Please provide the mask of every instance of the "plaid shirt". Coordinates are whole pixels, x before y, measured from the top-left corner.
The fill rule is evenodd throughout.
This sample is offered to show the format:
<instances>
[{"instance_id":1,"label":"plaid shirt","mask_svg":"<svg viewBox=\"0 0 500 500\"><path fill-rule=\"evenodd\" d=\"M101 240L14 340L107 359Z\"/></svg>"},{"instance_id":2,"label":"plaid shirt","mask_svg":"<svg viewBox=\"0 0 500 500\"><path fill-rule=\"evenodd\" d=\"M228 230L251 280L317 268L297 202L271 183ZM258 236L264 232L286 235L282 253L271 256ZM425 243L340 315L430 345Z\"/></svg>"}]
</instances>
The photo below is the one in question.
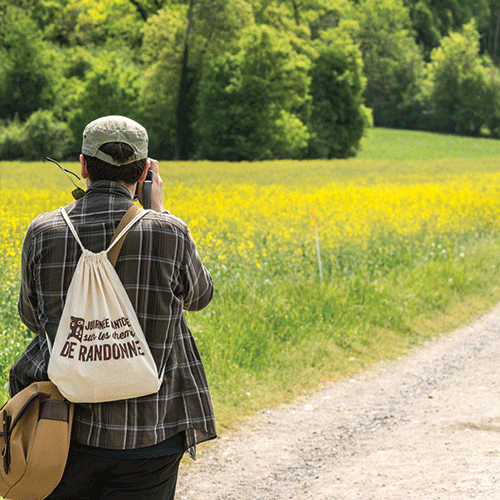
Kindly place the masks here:
<instances>
[{"instance_id":1,"label":"plaid shirt","mask_svg":"<svg viewBox=\"0 0 500 500\"><path fill-rule=\"evenodd\" d=\"M213 284L210 274L203 266L187 226L179 219L167 213L150 212L133 227L124 242L115 268L134 307L160 373L165 369L163 382L158 393L138 398L104 403L76 404L73 435L79 443L96 447L115 449L133 449L154 445L184 431L186 435L186 447L194 459L195 444L216 437L215 420L207 380L197 347L184 319L183 310L200 310L209 304L213 295ZM31 224L24 240L22 255L22 275L18 313L25 324L36 336L10 371L10 394L14 395L35 380L46 380L49 355L46 336L53 342L68 290L81 250L58 210L38 216ZM92 184L83 198L65 207L84 247L95 253L107 248L118 223L133 202L127 188L114 182L100 181Z\"/></svg>"}]
</instances>

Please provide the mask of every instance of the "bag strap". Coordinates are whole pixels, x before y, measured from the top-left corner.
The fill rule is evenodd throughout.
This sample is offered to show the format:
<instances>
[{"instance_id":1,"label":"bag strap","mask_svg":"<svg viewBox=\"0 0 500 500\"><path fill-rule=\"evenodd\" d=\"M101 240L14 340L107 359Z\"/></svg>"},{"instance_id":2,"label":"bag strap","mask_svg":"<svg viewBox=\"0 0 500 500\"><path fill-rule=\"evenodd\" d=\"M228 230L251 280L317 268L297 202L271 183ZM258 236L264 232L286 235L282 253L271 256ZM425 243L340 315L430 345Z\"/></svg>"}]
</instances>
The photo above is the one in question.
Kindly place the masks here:
<instances>
[{"instance_id":1,"label":"bag strap","mask_svg":"<svg viewBox=\"0 0 500 500\"><path fill-rule=\"evenodd\" d=\"M107 251L108 259L114 267L126 236L128 232L137 221L144 216L145 216L148 211L137 205L133 204L127 211L120 222L114 233ZM72 223L71 222L65 210L61 207L60 211L74 237L83 251L85 251L85 248L81 242Z\"/></svg>"},{"instance_id":2,"label":"bag strap","mask_svg":"<svg viewBox=\"0 0 500 500\"><path fill-rule=\"evenodd\" d=\"M42 392L36 392L27 399L14 417L8 413L6 409L2 409L1 413L2 417L2 431L0 431L0 437L4 437L4 445L2 451L3 465L5 473L9 473L12 458L11 453L11 437L14 430L19 421L28 413L28 408L35 400L39 400L39 419L56 420L70 423L70 404L67 400L62 401L58 400L50 399L51 394Z\"/></svg>"},{"instance_id":3,"label":"bag strap","mask_svg":"<svg viewBox=\"0 0 500 500\"><path fill-rule=\"evenodd\" d=\"M134 203L128 210L123 217L115 231L107 251L108 259L114 267L126 236L128 232L138 219L147 214L146 211Z\"/></svg>"},{"instance_id":4,"label":"bag strap","mask_svg":"<svg viewBox=\"0 0 500 500\"><path fill-rule=\"evenodd\" d=\"M0 436L4 438L4 444L2 451L3 466L5 474L9 474L11 462L11 436L17 424L24 415L26 410L33 400L38 399L43 400L50 397L50 394L38 392L30 396L15 416L14 418L10 415L6 409L2 409L2 432L0 432Z\"/></svg>"},{"instance_id":5,"label":"bag strap","mask_svg":"<svg viewBox=\"0 0 500 500\"><path fill-rule=\"evenodd\" d=\"M65 210L61 206L60 210L61 214L66 222L74 237L83 251L85 251L85 248L81 242L72 223L71 222Z\"/></svg>"}]
</instances>

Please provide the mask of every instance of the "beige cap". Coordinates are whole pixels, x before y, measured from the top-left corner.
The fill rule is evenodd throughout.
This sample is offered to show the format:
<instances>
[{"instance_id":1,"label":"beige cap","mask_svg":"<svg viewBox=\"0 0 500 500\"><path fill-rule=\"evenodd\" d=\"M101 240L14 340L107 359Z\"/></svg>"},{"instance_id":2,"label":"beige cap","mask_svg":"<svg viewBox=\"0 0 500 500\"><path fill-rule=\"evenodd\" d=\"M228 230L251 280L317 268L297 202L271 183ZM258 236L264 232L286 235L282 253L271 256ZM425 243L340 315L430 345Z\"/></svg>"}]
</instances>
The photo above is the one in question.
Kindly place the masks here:
<instances>
[{"instance_id":1,"label":"beige cap","mask_svg":"<svg viewBox=\"0 0 500 500\"><path fill-rule=\"evenodd\" d=\"M104 161L113 165L122 165L131 163L148 157L148 137L146 129L137 122L126 117L115 115L103 117L95 120L88 124L83 132L82 153L91 156L96 157ZM111 142L125 143L132 147L135 153L130 159L123 163L117 162L110 156L99 150L102 145Z\"/></svg>"}]
</instances>

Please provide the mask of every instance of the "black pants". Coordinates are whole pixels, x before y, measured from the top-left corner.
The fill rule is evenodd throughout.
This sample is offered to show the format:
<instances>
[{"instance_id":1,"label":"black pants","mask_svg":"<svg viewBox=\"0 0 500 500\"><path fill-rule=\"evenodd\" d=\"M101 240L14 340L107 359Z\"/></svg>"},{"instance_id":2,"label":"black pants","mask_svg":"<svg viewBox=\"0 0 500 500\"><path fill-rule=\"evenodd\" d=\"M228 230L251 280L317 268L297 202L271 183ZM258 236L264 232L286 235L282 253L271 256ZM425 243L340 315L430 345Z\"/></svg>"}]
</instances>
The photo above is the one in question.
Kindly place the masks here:
<instances>
[{"instance_id":1,"label":"black pants","mask_svg":"<svg viewBox=\"0 0 500 500\"><path fill-rule=\"evenodd\" d=\"M46 500L174 500L179 464L183 454L151 459L115 459L102 457L86 453L77 452L70 449L68 460L61 482Z\"/></svg>"}]
</instances>

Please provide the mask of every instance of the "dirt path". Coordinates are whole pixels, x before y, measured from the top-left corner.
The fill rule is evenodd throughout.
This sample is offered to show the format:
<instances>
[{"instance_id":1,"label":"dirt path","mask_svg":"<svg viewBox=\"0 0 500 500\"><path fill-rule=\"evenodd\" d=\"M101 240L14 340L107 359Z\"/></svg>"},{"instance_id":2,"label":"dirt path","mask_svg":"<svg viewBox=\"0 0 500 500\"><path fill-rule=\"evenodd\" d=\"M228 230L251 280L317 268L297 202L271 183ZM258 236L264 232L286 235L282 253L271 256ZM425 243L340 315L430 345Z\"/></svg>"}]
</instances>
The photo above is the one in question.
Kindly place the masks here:
<instances>
[{"instance_id":1,"label":"dirt path","mask_svg":"<svg viewBox=\"0 0 500 500\"><path fill-rule=\"evenodd\" d=\"M345 500L354 499L371 500L500 499L500 305L477 322L425 346L394 362L379 363L376 367L353 379L347 379L323 388L318 392L297 404L265 412L235 438L219 440L217 447L181 472L176 500Z\"/></svg>"}]
</instances>

